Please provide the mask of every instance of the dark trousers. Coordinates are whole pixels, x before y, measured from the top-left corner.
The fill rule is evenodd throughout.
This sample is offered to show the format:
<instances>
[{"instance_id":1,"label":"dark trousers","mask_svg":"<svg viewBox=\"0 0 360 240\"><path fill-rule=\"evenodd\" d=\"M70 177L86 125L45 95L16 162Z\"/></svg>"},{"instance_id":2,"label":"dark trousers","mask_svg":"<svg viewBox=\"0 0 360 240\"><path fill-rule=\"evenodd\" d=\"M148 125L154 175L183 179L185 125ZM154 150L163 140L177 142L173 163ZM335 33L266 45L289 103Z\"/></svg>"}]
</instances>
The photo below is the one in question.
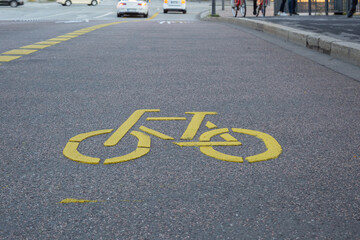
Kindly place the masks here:
<instances>
[{"instance_id":1,"label":"dark trousers","mask_svg":"<svg viewBox=\"0 0 360 240\"><path fill-rule=\"evenodd\" d=\"M288 3L289 13L291 14L295 14L296 12L296 10L297 0L289 0Z\"/></svg>"},{"instance_id":2,"label":"dark trousers","mask_svg":"<svg viewBox=\"0 0 360 240\"><path fill-rule=\"evenodd\" d=\"M355 11L356 9L356 5L358 4L358 0L353 0L351 1L351 5L350 9L351 11Z\"/></svg>"},{"instance_id":3,"label":"dark trousers","mask_svg":"<svg viewBox=\"0 0 360 240\"><path fill-rule=\"evenodd\" d=\"M280 12L284 12L284 11L286 0L282 0L280 7L280 11L279 9Z\"/></svg>"}]
</instances>

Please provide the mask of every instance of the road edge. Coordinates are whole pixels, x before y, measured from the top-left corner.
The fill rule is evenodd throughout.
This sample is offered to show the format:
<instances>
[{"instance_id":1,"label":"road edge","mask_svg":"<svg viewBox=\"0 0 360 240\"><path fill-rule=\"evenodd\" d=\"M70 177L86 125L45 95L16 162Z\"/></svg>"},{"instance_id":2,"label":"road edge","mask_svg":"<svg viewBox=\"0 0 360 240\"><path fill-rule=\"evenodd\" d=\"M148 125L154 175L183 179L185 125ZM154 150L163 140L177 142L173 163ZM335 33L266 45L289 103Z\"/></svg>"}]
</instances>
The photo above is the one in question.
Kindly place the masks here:
<instances>
[{"instance_id":1,"label":"road edge","mask_svg":"<svg viewBox=\"0 0 360 240\"><path fill-rule=\"evenodd\" d=\"M202 20L214 22L221 22L233 24L257 30L258 31L273 35L280 38L293 43L316 51L330 55L330 56L350 63L355 65L360 66L360 44L345 41L319 34L296 29L278 24L266 22L259 20L254 20L246 18L237 18L215 17L209 16L209 12L205 11L200 14L200 19Z\"/></svg>"}]
</instances>

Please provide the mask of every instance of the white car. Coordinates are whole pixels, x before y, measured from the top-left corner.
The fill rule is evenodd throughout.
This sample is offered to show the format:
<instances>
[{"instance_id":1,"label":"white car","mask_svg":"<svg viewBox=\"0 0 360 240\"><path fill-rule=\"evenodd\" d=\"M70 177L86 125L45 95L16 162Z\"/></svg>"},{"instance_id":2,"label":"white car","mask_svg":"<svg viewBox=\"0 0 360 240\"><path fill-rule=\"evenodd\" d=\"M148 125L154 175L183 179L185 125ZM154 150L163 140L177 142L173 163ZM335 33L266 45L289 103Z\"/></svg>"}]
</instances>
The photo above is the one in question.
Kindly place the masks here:
<instances>
[{"instance_id":1,"label":"white car","mask_svg":"<svg viewBox=\"0 0 360 240\"><path fill-rule=\"evenodd\" d=\"M187 10L186 9L186 0L164 0L163 7L163 12L166 13L169 11L180 11L184 13L182 14L185 14Z\"/></svg>"},{"instance_id":2,"label":"white car","mask_svg":"<svg viewBox=\"0 0 360 240\"><path fill-rule=\"evenodd\" d=\"M57 4L58 3L64 6L69 6L73 4L86 4L90 6L96 6L99 2L100 4L100 0L57 0Z\"/></svg>"},{"instance_id":3,"label":"white car","mask_svg":"<svg viewBox=\"0 0 360 240\"><path fill-rule=\"evenodd\" d=\"M117 16L120 17L124 16L125 15L142 15L146 18L148 17L149 7L149 0L120 0L117 5Z\"/></svg>"}]
</instances>

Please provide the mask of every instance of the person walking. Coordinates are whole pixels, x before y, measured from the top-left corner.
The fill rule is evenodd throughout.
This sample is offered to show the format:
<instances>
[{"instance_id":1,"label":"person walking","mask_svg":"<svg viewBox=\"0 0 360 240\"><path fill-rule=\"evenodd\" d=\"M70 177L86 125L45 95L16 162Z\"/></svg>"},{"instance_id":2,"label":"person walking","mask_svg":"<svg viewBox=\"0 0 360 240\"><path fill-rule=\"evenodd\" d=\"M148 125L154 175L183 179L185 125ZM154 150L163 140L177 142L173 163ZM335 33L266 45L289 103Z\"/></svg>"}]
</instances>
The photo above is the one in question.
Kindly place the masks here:
<instances>
[{"instance_id":1,"label":"person walking","mask_svg":"<svg viewBox=\"0 0 360 240\"><path fill-rule=\"evenodd\" d=\"M256 15L257 11L256 13L257 9L257 0L253 0L253 15Z\"/></svg>"},{"instance_id":2,"label":"person walking","mask_svg":"<svg viewBox=\"0 0 360 240\"><path fill-rule=\"evenodd\" d=\"M347 15L348 18L351 18L356 11L356 7L358 3L358 0L351 0L351 6L349 11Z\"/></svg>"},{"instance_id":3,"label":"person walking","mask_svg":"<svg viewBox=\"0 0 360 240\"><path fill-rule=\"evenodd\" d=\"M295 15L300 15L296 12L297 0L289 0L288 3L289 12L290 16Z\"/></svg>"},{"instance_id":4,"label":"person walking","mask_svg":"<svg viewBox=\"0 0 360 240\"><path fill-rule=\"evenodd\" d=\"M285 6L286 0L282 0L280 7L280 9L277 15L280 16L287 16L287 15L284 10Z\"/></svg>"}]
</instances>

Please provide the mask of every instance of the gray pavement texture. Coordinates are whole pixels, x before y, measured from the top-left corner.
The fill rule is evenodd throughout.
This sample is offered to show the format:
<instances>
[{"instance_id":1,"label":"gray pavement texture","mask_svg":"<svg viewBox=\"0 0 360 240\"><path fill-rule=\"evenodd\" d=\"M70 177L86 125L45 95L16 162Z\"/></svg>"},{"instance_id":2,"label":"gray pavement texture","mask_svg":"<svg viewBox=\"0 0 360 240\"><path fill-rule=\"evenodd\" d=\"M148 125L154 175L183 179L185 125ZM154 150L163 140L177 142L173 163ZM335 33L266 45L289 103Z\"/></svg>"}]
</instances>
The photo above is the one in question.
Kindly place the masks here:
<instances>
[{"instance_id":1,"label":"gray pavement texture","mask_svg":"<svg viewBox=\"0 0 360 240\"><path fill-rule=\"evenodd\" d=\"M360 125L359 118L360 84L354 80L246 32L233 26L197 21L187 24L160 24L156 21L138 23L131 22L97 30L0 66L1 82L1 101L0 128L1 140L0 239L358 239L360 235L359 160ZM215 111L220 114L206 119L222 127L238 127L266 132L276 138L283 147L283 154L277 159L254 164L240 164L216 160L202 154L198 148L181 148L153 137L150 153L142 158L124 163L111 165L90 165L74 162L62 156L62 151L69 138L84 132L118 127L135 110L141 108L161 108L160 116L184 116L186 111ZM116 148L106 149L101 145L107 137L98 136L88 140L78 149L84 154L101 157L118 156L135 148L137 142L130 136ZM188 123L153 123L144 121L134 126L135 130L142 124L171 136L180 137ZM266 150L258 140L247 136L237 136L244 146L241 150L226 149L226 153L247 156ZM62 24L59 33L89 26L89 23ZM59 204L65 198L101 200L95 203ZM53 24L27 23L27 28L47 31ZM246 47L237 52L233 47L239 43L239 38ZM33 42L48 35L32 35ZM200 132L207 131L202 124Z\"/></svg>"},{"instance_id":2,"label":"gray pavement texture","mask_svg":"<svg viewBox=\"0 0 360 240\"><path fill-rule=\"evenodd\" d=\"M216 13L221 17L208 17L208 13L201 15L208 20L226 22L236 24L261 31L278 37L294 43L329 55L335 58L340 59L358 66L360 66L360 16L355 16L349 19L345 16L334 15L324 16L311 16L304 14L297 16L274 16L272 8L268 10L269 16L263 17L254 17L252 14L252 5L248 3L248 9L246 18L237 17L237 18L232 17L231 6L225 6L224 11L218 8Z\"/></svg>"}]
</instances>

